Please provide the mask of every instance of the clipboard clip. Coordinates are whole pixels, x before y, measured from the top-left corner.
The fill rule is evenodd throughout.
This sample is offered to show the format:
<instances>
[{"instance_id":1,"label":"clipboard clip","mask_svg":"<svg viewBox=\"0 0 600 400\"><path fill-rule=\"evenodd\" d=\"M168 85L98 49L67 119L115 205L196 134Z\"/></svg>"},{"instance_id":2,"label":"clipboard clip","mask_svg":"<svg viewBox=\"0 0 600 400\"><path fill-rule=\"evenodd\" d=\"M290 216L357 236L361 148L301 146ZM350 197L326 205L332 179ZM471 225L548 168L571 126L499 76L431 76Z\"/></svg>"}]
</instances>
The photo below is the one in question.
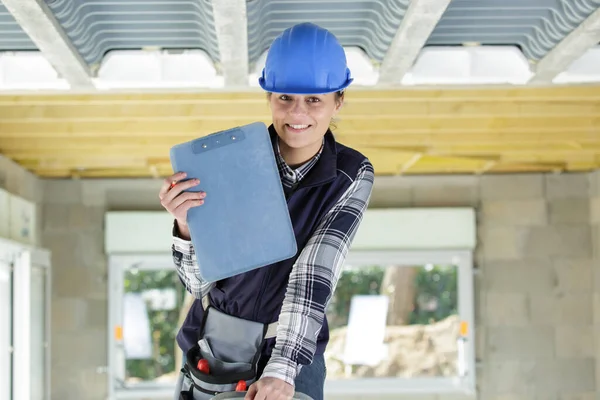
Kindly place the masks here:
<instances>
[{"instance_id":1,"label":"clipboard clip","mask_svg":"<svg viewBox=\"0 0 600 400\"><path fill-rule=\"evenodd\" d=\"M194 154L198 154L240 142L245 139L245 134L243 130L238 127L227 130L214 133L205 137L200 138L193 141L191 146Z\"/></svg>"}]
</instances>

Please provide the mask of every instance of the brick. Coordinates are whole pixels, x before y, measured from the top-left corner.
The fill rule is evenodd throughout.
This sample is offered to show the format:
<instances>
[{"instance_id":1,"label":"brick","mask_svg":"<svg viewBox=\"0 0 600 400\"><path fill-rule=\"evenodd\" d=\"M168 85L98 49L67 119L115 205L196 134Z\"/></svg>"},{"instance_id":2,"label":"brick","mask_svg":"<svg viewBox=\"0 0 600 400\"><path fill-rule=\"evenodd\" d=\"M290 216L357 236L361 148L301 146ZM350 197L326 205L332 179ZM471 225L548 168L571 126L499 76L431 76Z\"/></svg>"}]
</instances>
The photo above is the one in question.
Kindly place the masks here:
<instances>
[{"instance_id":1,"label":"brick","mask_svg":"<svg viewBox=\"0 0 600 400\"><path fill-rule=\"evenodd\" d=\"M52 349L61 349L61 351L52 351L52 365L59 370L62 369L85 368L91 365L98 366L106 365L107 344L106 335L106 329L99 329L89 330L90 329L76 332L60 333L53 333L52 338Z\"/></svg>"},{"instance_id":2,"label":"brick","mask_svg":"<svg viewBox=\"0 0 600 400\"><path fill-rule=\"evenodd\" d=\"M71 267L62 265L58 268L53 268L53 292L56 296L65 297L78 297L90 299L107 300L107 275L106 271L100 271L83 267L79 264Z\"/></svg>"},{"instance_id":3,"label":"brick","mask_svg":"<svg viewBox=\"0 0 600 400\"><path fill-rule=\"evenodd\" d=\"M593 289L593 268L594 260L585 258L565 259L555 258L552 261L557 279L557 285L556 290L561 293L574 293L591 292Z\"/></svg>"},{"instance_id":4,"label":"brick","mask_svg":"<svg viewBox=\"0 0 600 400\"><path fill-rule=\"evenodd\" d=\"M51 399L69 399L86 398L85 394L81 396L77 393L73 393L73 388L77 388L79 384L78 368L66 365L56 366L53 362L52 366L51 377Z\"/></svg>"},{"instance_id":5,"label":"brick","mask_svg":"<svg viewBox=\"0 0 600 400\"><path fill-rule=\"evenodd\" d=\"M594 312L593 319L594 325L597 331L598 335L597 337L600 338L600 293L596 292L593 296L593 314Z\"/></svg>"},{"instance_id":6,"label":"brick","mask_svg":"<svg viewBox=\"0 0 600 400\"><path fill-rule=\"evenodd\" d=\"M590 222L594 224L600 224L600 197L592 197L590 201Z\"/></svg>"},{"instance_id":7,"label":"brick","mask_svg":"<svg viewBox=\"0 0 600 400\"><path fill-rule=\"evenodd\" d=\"M590 226L558 225L553 226L539 227L531 227L523 234L517 254L526 257L591 257L592 253L591 236Z\"/></svg>"},{"instance_id":8,"label":"brick","mask_svg":"<svg viewBox=\"0 0 600 400\"><path fill-rule=\"evenodd\" d=\"M93 329L102 329L107 327L108 323L108 304L106 300L96 300L92 299L86 301L86 305L88 310L86 321L86 328Z\"/></svg>"},{"instance_id":9,"label":"brick","mask_svg":"<svg viewBox=\"0 0 600 400\"><path fill-rule=\"evenodd\" d=\"M555 348L557 358L580 358L595 357L594 338L595 337L592 323L588 325L578 325L556 326Z\"/></svg>"},{"instance_id":10,"label":"brick","mask_svg":"<svg viewBox=\"0 0 600 400\"><path fill-rule=\"evenodd\" d=\"M82 199L81 194L81 182L76 180L64 180L53 179L51 180L43 180L44 202L48 203L69 204L80 204Z\"/></svg>"},{"instance_id":11,"label":"brick","mask_svg":"<svg viewBox=\"0 0 600 400\"><path fill-rule=\"evenodd\" d=\"M598 400L598 398L595 392L589 392L585 393L570 393L562 394L560 395L559 400Z\"/></svg>"},{"instance_id":12,"label":"brick","mask_svg":"<svg viewBox=\"0 0 600 400\"><path fill-rule=\"evenodd\" d=\"M540 199L544 198L544 182L541 174L524 174L520 175L513 174L509 175L485 175L481 177L481 200L511 200L534 199Z\"/></svg>"},{"instance_id":13,"label":"brick","mask_svg":"<svg viewBox=\"0 0 600 400\"><path fill-rule=\"evenodd\" d=\"M557 393L572 392L593 392L595 389L595 362L593 358L585 359L570 359L550 360L543 362L536 363L535 368L535 382L538 395L552 395Z\"/></svg>"},{"instance_id":14,"label":"brick","mask_svg":"<svg viewBox=\"0 0 600 400\"><path fill-rule=\"evenodd\" d=\"M530 319L529 303L526 294L512 293L504 293L488 292L486 295L486 307L487 311L484 316L484 324L489 327L492 326L524 326L528 324Z\"/></svg>"},{"instance_id":15,"label":"brick","mask_svg":"<svg viewBox=\"0 0 600 400\"><path fill-rule=\"evenodd\" d=\"M412 186L409 179L399 179L396 177L382 177L375 180L371 197L370 204L371 207L380 208L388 208L412 206Z\"/></svg>"},{"instance_id":16,"label":"brick","mask_svg":"<svg viewBox=\"0 0 600 400\"><path fill-rule=\"evenodd\" d=\"M79 204L69 207L68 221L67 219L69 229L97 229L95 230L103 229L104 217L104 213L105 211L103 207L95 206L86 206Z\"/></svg>"},{"instance_id":17,"label":"brick","mask_svg":"<svg viewBox=\"0 0 600 400\"><path fill-rule=\"evenodd\" d=\"M523 293L546 294L555 290L558 285L558 278L551 262L541 258L513 260L508 261L504 260L500 260L485 262L483 266L483 274L485 281L485 289L491 291L507 293Z\"/></svg>"},{"instance_id":18,"label":"brick","mask_svg":"<svg viewBox=\"0 0 600 400\"><path fill-rule=\"evenodd\" d=\"M530 295L531 319L532 323L540 325L586 325L592 322L593 317L592 294L576 294L558 295L550 294L548 295Z\"/></svg>"},{"instance_id":19,"label":"brick","mask_svg":"<svg viewBox=\"0 0 600 400\"><path fill-rule=\"evenodd\" d=\"M55 231L68 230L69 228L68 222L69 218L70 208L71 206L64 204L49 204L47 203L43 205L43 227L44 233L48 233L50 231Z\"/></svg>"},{"instance_id":20,"label":"brick","mask_svg":"<svg viewBox=\"0 0 600 400\"><path fill-rule=\"evenodd\" d=\"M490 227L482 226L479 232L480 238L480 243L485 261L500 260L508 260L521 258L519 247L519 243L523 241L524 237L527 233L527 228L507 227Z\"/></svg>"},{"instance_id":21,"label":"brick","mask_svg":"<svg viewBox=\"0 0 600 400\"><path fill-rule=\"evenodd\" d=\"M69 268L78 265L80 253L79 244L79 236L77 232L67 231L63 231L59 232L55 231L45 231L41 234L41 246L51 251L51 258L53 275L62 268Z\"/></svg>"},{"instance_id":22,"label":"brick","mask_svg":"<svg viewBox=\"0 0 600 400\"><path fill-rule=\"evenodd\" d=\"M589 182L587 174L583 173L566 173L568 174L552 175L546 175L545 177L546 195L548 199L568 198L579 197L588 198L589 194Z\"/></svg>"},{"instance_id":23,"label":"brick","mask_svg":"<svg viewBox=\"0 0 600 400\"><path fill-rule=\"evenodd\" d=\"M591 196L600 196L600 170L597 170L588 174L588 182Z\"/></svg>"},{"instance_id":24,"label":"brick","mask_svg":"<svg viewBox=\"0 0 600 400\"><path fill-rule=\"evenodd\" d=\"M0 165L0 170L6 171L2 177L2 186L8 191L29 201L36 202L40 202L42 199L41 181L37 177L9 159L3 159L3 161Z\"/></svg>"},{"instance_id":25,"label":"brick","mask_svg":"<svg viewBox=\"0 0 600 400\"><path fill-rule=\"evenodd\" d=\"M101 184L96 180L82 180L81 183L81 192L82 204L86 206L105 207L106 205L106 190L105 186Z\"/></svg>"},{"instance_id":26,"label":"brick","mask_svg":"<svg viewBox=\"0 0 600 400\"><path fill-rule=\"evenodd\" d=\"M481 205L481 216L484 224L505 225L525 226L536 225L544 225L548 223L546 202L542 199L537 199L533 200L515 200L493 201L484 201Z\"/></svg>"},{"instance_id":27,"label":"brick","mask_svg":"<svg viewBox=\"0 0 600 400\"><path fill-rule=\"evenodd\" d=\"M79 398L83 398L91 400L104 400L108 398L108 375L104 373L98 372L97 368L94 364L78 371L78 376L79 376L77 389L79 393Z\"/></svg>"},{"instance_id":28,"label":"brick","mask_svg":"<svg viewBox=\"0 0 600 400\"><path fill-rule=\"evenodd\" d=\"M564 198L550 201L548 206L549 210L550 224L588 224L590 217L589 198Z\"/></svg>"},{"instance_id":29,"label":"brick","mask_svg":"<svg viewBox=\"0 0 600 400\"><path fill-rule=\"evenodd\" d=\"M486 328L484 325L480 324L476 325L474 333L475 337L475 357L478 358L484 359L486 354L487 341Z\"/></svg>"},{"instance_id":30,"label":"brick","mask_svg":"<svg viewBox=\"0 0 600 400\"><path fill-rule=\"evenodd\" d=\"M52 310L52 333L55 334L59 332L65 333L68 332L78 331L85 328L88 309L86 301L82 298L69 297L67 298L58 298L54 297L51 302Z\"/></svg>"},{"instance_id":31,"label":"brick","mask_svg":"<svg viewBox=\"0 0 600 400\"><path fill-rule=\"evenodd\" d=\"M420 177L413 182L413 204L416 206L426 207L445 206L470 206L474 207L478 205L479 201L479 181L478 177L472 176L454 176L441 178L437 177Z\"/></svg>"},{"instance_id":32,"label":"brick","mask_svg":"<svg viewBox=\"0 0 600 400\"><path fill-rule=\"evenodd\" d=\"M100 229L94 229L92 230L81 231L79 237L79 243L81 254L83 255L82 260L82 266L89 268L94 268L99 264L97 262L106 263L106 254L104 248L104 231Z\"/></svg>"},{"instance_id":33,"label":"brick","mask_svg":"<svg viewBox=\"0 0 600 400\"><path fill-rule=\"evenodd\" d=\"M535 388L532 383L533 379L533 375L534 361L528 361L512 360L514 361L490 361L485 363L483 367L482 392L488 395L481 397L485 399L520 398L515 396L523 396L531 398L535 392Z\"/></svg>"},{"instance_id":34,"label":"brick","mask_svg":"<svg viewBox=\"0 0 600 400\"><path fill-rule=\"evenodd\" d=\"M529 326L527 327L488 327L488 352L490 361L527 361L552 358L554 351L554 329L549 326Z\"/></svg>"}]
</instances>

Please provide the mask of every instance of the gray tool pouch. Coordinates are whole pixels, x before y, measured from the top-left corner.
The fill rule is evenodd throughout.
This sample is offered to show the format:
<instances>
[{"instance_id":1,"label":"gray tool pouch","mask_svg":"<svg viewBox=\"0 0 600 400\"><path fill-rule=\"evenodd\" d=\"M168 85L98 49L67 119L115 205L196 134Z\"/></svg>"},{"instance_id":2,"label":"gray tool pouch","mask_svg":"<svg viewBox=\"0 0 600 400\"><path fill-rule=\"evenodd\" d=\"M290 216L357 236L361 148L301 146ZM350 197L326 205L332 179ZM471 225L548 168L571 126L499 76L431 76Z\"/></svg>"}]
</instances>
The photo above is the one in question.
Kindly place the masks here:
<instances>
[{"instance_id":1,"label":"gray tool pouch","mask_svg":"<svg viewBox=\"0 0 600 400\"><path fill-rule=\"evenodd\" d=\"M257 367L261 352L264 343L267 325L234 317L226 314L213 307L207 307L197 344L187 352L184 366L182 370L185 379L181 388L179 399L184 400L207 400L212 399L218 394L235 391L237 383L242 380L246 382L246 388L257 380ZM197 366L200 359L208 360L209 373L207 374L199 370Z\"/></svg>"}]
</instances>

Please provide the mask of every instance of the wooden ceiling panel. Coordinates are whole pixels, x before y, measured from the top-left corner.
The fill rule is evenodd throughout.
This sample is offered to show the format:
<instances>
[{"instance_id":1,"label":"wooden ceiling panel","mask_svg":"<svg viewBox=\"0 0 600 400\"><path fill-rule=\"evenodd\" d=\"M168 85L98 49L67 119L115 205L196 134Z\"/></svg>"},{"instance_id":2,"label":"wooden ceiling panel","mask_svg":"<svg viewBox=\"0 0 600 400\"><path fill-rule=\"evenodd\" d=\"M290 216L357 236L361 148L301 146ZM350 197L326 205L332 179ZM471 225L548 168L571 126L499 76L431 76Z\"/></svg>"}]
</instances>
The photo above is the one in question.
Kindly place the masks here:
<instances>
[{"instance_id":1,"label":"wooden ceiling panel","mask_svg":"<svg viewBox=\"0 0 600 400\"><path fill-rule=\"evenodd\" d=\"M350 90L334 131L338 140L363 152L371 159L378 175L413 174L494 173L584 171L600 168L600 86L571 86L573 87L376 90ZM160 177L171 173L168 152L172 145L235 126L257 121L270 123L270 110L263 92L213 93L164 93L39 96L0 96L0 152L42 177Z\"/></svg>"}]
</instances>

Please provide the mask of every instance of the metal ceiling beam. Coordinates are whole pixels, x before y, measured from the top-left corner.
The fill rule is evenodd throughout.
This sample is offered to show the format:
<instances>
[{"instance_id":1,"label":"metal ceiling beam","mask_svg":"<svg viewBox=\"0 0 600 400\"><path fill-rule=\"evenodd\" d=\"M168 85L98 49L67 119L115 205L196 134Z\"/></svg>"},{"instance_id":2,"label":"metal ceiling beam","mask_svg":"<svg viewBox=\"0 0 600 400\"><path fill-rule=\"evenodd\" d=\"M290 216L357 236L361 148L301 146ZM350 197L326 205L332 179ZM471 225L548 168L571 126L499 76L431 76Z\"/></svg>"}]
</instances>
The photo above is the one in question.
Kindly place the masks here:
<instances>
[{"instance_id":1,"label":"metal ceiling beam","mask_svg":"<svg viewBox=\"0 0 600 400\"><path fill-rule=\"evenodd\" d=\"M450 2L450 0L412 0L393 39L381 65L379 73L379 84L400 84L405 74L410 70L422 49Z\"/></svg>"},{"instance_id":2,"label":"metal ceiling beam","mask_svg":"<svg viewBox=\"0 0 600 400\"><path fill-rule=\"evenodd\" d=\"M570 65L584 54L588 50L596 45L600 42L600 8L594 12L560 42L538 62L535 68L535 73L529 81L529 83L551 83L555 77L568 69Z\"/></svg>"},{"instance_id":3,"label":"metal ceiling beam","mask_svg":"<svg viewBox=\"0 0 600 400\"><path fill-rule=\"evenodd\" d=\"M247 12L245 0L212 0L213 14L218 41L220 56L221 66L224 76L225 86L230 87L248 86L248 51L247 28Z\"/></svg>"},{"instance_id":4,"label":"metal ceiling beam","mask_svg":"<svg viewBox=\"0 0 600 400\"><path fill-rule=\"evenodd\" d=\"M89 67L75 48L49 8L43 0L2 0L7 10L12 14L14 18L61 77L65 79L73 88L94 88Z\"/></svg>"}]
</instances>

